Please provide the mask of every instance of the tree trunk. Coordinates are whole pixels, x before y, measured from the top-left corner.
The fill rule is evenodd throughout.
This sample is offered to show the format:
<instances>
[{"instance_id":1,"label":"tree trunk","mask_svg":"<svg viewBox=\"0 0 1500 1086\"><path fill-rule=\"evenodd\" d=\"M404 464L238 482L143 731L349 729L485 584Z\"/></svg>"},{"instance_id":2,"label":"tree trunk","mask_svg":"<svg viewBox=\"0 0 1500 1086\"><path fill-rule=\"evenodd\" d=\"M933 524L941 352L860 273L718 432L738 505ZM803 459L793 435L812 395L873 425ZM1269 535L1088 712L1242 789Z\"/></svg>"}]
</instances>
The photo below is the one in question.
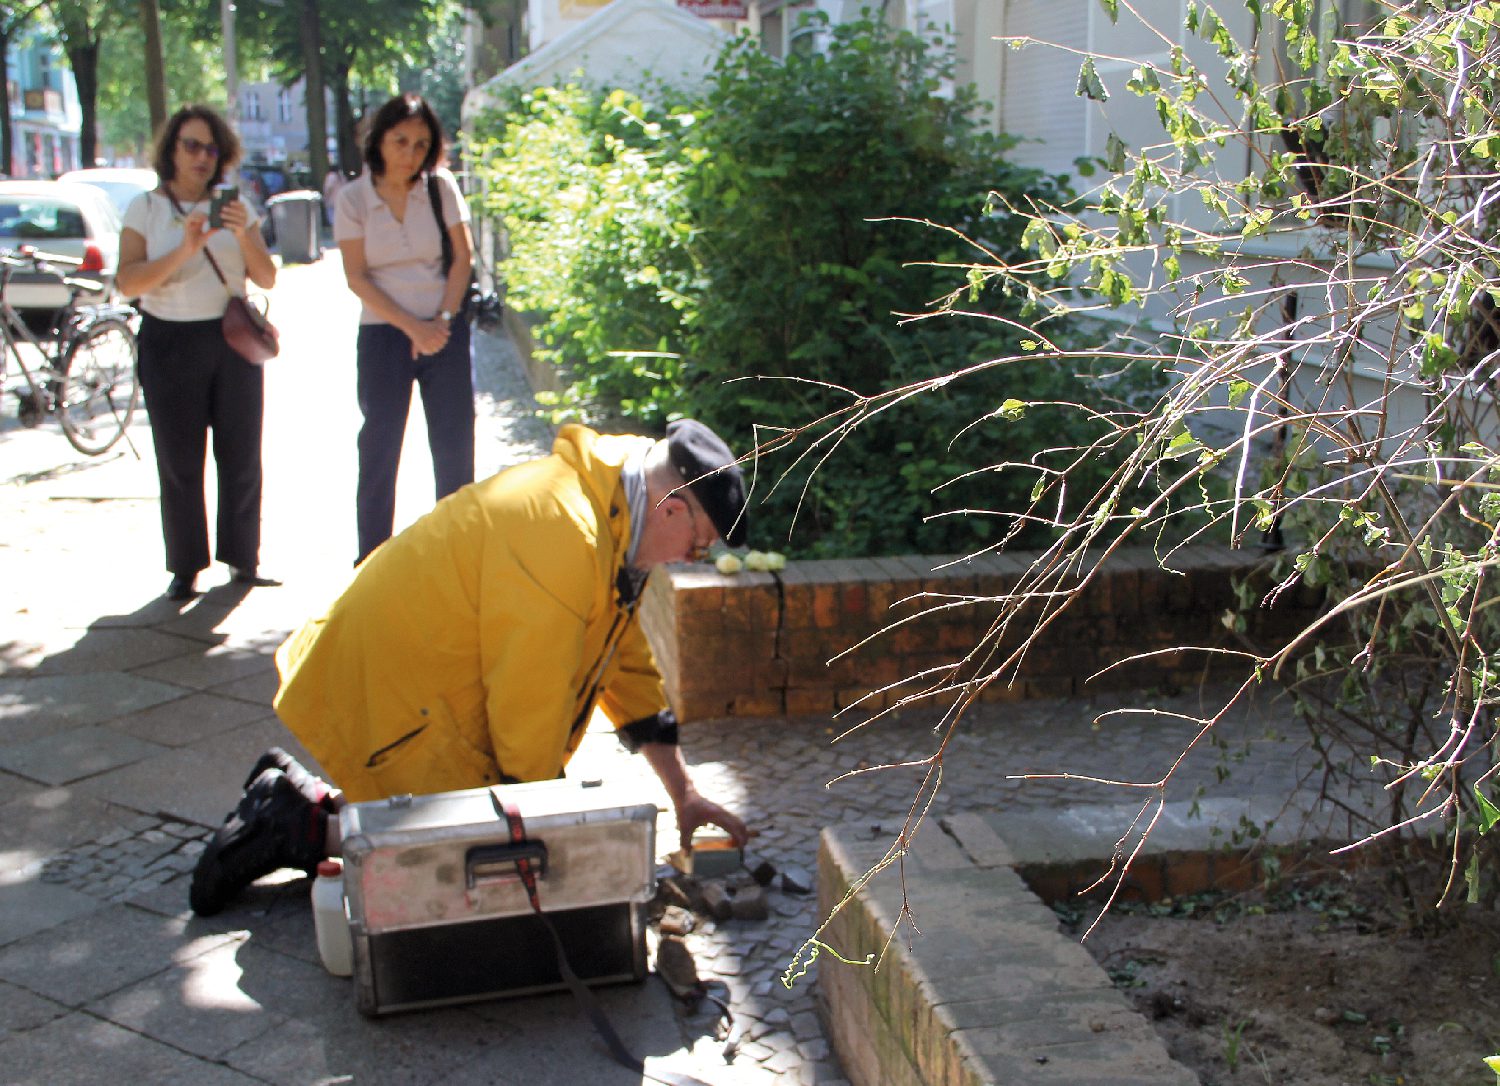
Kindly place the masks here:
<instances>
[{"instance_id":1,"label":"tree trunk","mask_svg":"<svg viewBox=\"0 0 1500 1086\"><path fill-rule=\"evenodd\" d=\"M333 71L331 82L336 111L336 130L338 167L346 175L360 169L360 153L355 134L355 115L350 98L349 65L345 63L336 66Z\"/></svg>"},{"instance_id":2,"label":"tree trunk","mask_svg":"<svg viewBox=\"0 0 1500 1086\"><path fill-rule=\"evenodd\" d=\"M7 177L13 175L13 131L11 122L7 83L5 91L6 99L0 106L0 177ZM8 55L10 46L11 28L7 26L0 26L0 72L8 73Z\"/></svg>"},{"instance_id":3,"label":"tree trunk","mask_svg":"<svg viewBox=\"0 0 1500 1086\"><path fill-rule=\"evenodd\" d=\"M80 138L80 165L84 168L94 167L97 150L97 114L99 41L77 42L70 37L69 42L64 48L72 69L80 104L81 119Z\"/></svg>"},{"instance_id":4,"label":"tree trunk","mask_svg":"<svg viewBox=\"0 0 1500 1086\"><path fill-rule=\"evenodd\" d=\"M328 167L327 150L327 125L322 58L321 35L317 0L302 0L300 31L304 65L309 146L309 159L312 175L310 184L314 190L321 192Z\"/></svg>"},{"instance_id":5,"label":"tree trunk","mask_svg":"<svg viewBox=\"0 0 1500 1086\"><path fill-rule=\"evenodd\" d=\"M159 16L158 0L140 0L141 19L145 45L145 70L146 92L150 121L150 134L154 136L165 124L167 112L167 100Z\"/></svg>"}]
</instances>

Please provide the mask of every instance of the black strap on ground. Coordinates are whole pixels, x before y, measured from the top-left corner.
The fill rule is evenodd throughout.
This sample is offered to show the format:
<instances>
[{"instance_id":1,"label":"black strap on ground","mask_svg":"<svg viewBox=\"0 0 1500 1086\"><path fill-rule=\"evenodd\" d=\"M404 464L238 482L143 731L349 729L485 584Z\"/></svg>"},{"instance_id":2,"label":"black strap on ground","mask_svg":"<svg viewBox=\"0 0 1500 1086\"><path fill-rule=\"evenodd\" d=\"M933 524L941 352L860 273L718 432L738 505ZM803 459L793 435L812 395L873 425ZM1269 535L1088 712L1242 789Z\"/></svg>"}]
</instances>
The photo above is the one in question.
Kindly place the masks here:
<instances>
[{"instance_id":1,"label":"black strap on ground","mask_svg":"<svg viewBox=\"0 0 1500 1086\"><path fill-rule=\"evenodd\" d=\"M537 873L530 859L522 857L516 860L516 865L534 912L552 938L560 975L616 1062L652 1081L668 1086L710 1086L698 1078L666 1071L649 1071L643 1061L632 1053L619 1036L595 996L578 977L568 962L565 947L557 930L540 906L537 888ZM502 804L512 844L520 844L526 840L523 820L515 804L507 802Z\"/></svg>"}]
</instances>

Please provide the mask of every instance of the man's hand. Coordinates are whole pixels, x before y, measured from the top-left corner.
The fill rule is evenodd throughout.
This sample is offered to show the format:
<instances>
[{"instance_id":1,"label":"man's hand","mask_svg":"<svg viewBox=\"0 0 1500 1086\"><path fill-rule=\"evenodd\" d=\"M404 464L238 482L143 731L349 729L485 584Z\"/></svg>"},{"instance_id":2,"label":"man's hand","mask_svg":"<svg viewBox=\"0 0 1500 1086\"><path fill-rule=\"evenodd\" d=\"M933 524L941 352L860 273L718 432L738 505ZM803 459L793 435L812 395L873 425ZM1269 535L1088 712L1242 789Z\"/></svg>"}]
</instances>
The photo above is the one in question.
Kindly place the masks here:
<instances>
[{"instance_id":1,"label":"man's hand","mask_svg":"<svg viewBox=\"0 0 1500 1086\"><path fill-rule=\"evenodd\" d=\"M697 791L689 775L679 745L648 741L640 745L639 750L653 768L672 800L679 828L681 848L690 848L693 831L706 824L715 825L726 831L738 846L743 847L750 837L750 832L741 820L717 804L702 797Z\"/></svg>"},{"instance_id":2,"label":"man's hand","mask_svg":"<svg viewBox=\"0 0 1500 1086\"><path fill-rule=\"evenodd\" d=\"M693 833L701 826L711 824L725 830L731 837L737 847L743 847L751 836L743 821L718 805L706 799L690 788L688 793L676 808L676 817L679 827L681 848L685 851L690 850Z\"/></svg>"}]
</instances>

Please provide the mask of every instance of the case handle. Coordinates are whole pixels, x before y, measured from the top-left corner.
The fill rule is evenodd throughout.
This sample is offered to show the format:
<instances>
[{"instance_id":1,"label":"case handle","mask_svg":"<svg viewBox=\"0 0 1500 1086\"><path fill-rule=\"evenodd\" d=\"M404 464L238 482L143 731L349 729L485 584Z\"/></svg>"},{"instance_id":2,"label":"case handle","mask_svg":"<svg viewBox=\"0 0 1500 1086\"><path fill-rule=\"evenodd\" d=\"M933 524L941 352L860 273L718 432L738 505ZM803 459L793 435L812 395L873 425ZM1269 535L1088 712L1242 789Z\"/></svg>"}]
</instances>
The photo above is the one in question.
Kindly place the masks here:
<instances>
[{"instance_id":1,"label":"case handle","mask_svg":"<svg viewBox=\"0 0 1500 1086\"><path fill-rule=\"evenodd\" d=\"M481 882L497 882L520 880L521 875L517 865L521 861L531 861L538 876L546 875L548 852L545 843L539 840L522 840L524 841L470 847L465 854L466 887L472 890Z\"/></svg>"}]
</instances>

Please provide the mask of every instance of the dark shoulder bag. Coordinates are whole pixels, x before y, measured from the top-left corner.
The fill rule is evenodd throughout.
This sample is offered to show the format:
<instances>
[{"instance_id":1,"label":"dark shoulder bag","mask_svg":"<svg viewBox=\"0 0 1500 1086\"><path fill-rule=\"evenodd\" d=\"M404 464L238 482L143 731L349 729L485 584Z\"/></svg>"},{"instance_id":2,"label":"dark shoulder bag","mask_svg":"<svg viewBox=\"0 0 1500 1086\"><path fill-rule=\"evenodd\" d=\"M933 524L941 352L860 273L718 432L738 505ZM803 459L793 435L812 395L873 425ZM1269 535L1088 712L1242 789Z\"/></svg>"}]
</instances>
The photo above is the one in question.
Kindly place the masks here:
<instances>
[{"instance_id":1,"label":"dark shoulder bag","mask_svg":"<svg viewBox=\"0 0 1500 1086\"><path fill-rule=\"evenodd\" d=\"M427 177L427 189L440 237L443 276L445 283L454 261L452 238L445 224L437 174L433 172ZM473 320L480 295L476 274L471 264L468 284L458 310L457 318L466 321Z\"/></svg>"},{"instance_id":2,"label":"dark shoulder bag","mask_svg":"<svg viewBox=\"0 0 1500 1086\"><path fill-rule=\"evenodd\" d=\"M264 314L249 303L245 297L234 294L211 252L205 244L202 252L230 296L222 321L223 334L228 345L245 360L255 365L261 365L279 354L279 332ZM186 216L176 199L167 193L179 215Z\"/></svg>"}]
</instances>

